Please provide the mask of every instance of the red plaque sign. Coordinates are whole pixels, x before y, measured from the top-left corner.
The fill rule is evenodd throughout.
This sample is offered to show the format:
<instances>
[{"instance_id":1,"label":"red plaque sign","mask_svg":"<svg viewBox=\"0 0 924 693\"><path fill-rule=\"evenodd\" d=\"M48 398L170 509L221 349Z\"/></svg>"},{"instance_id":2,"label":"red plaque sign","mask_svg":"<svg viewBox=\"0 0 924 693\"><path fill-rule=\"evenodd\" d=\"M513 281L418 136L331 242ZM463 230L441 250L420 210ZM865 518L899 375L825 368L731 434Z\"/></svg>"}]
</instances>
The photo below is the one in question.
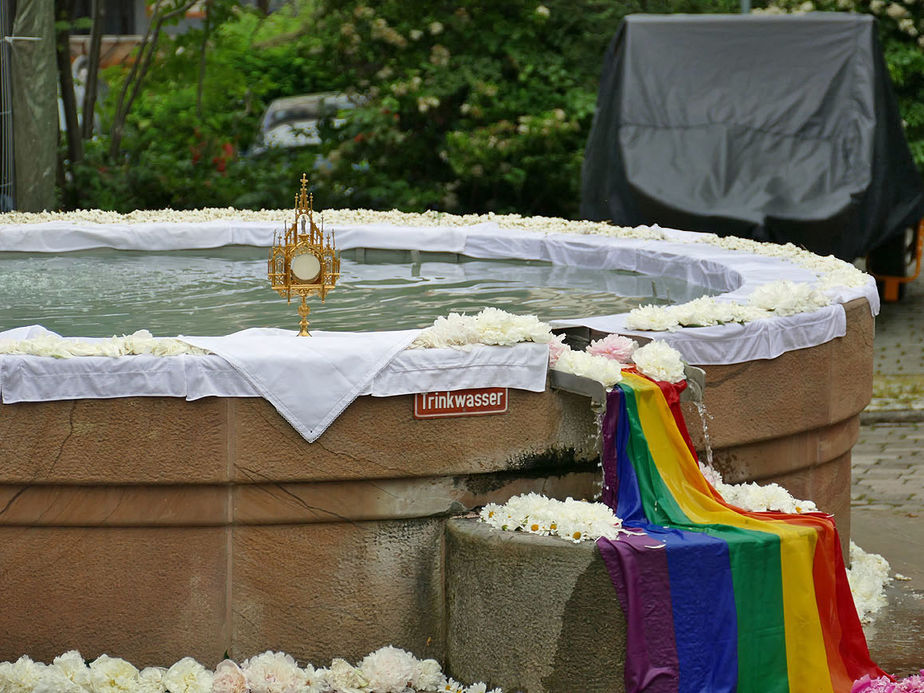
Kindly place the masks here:
<instances>
[{"instance_id":1,"label":"red plaque sign","mask_svg":"<svg viewBox=\"0 0 924 693\"><path fill-rule=\"evenodd\" d=\"M493 387L463 390L422 393L416 393L414 401L414 418L419 419L484 415L506 413L508 405L508 388Z\"/></svg>"}]
</instances>

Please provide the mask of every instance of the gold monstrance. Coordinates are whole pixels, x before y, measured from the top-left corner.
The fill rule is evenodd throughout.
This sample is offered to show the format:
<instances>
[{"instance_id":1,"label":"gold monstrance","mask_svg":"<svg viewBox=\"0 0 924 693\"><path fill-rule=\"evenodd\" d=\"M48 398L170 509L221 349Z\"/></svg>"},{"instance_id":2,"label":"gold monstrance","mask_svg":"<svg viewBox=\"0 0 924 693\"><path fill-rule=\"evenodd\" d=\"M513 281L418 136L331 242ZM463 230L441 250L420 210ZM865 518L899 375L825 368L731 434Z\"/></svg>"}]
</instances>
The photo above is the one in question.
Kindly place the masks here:
<instances>
[{"instance_id":1,"label":"gold monstrance","mask_svg":"<svg viewBox=\"0 0 924 693\"><path fill-rule=\"evenodd\" d=\"M325 243L323 227L319 229L313 220L313 196L307 192L308 179L303 172L300 192L296 197L294 223L281 235L276 233L268 264L268 275L272 288L291 302L293 294L302 297L298 312L301 317L299 336L309 336L307 316L311 310L305 301L309 295L319 295L323 303L328 292L333 289L340 274L340 260L336 254L333 233L329 235Z\"/></svg>"}]
</instances>

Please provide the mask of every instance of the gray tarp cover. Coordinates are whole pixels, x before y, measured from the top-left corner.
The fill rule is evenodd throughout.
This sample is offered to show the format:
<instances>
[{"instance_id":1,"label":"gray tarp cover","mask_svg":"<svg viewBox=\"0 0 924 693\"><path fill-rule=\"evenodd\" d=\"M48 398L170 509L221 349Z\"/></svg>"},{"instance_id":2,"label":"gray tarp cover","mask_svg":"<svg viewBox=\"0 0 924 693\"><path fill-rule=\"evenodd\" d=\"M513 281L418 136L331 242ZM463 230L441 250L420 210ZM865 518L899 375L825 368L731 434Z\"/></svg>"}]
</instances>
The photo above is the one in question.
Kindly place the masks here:
<instances>
[{"instance_id":1,"label":"gray tarp cover","mask_svg":"<svg viewBox=\"0 0 924 693\"><path fill-rule=\"evenodd\" d=\"M595 118L585 153L582 187L582 217L630 225L646 223L782 242L791 241L819 253L850 259L861 256L916 222L924 212L921 182L908 150L872 17L861 15L815 13L799 16L711 15L629 15L610 44L605 57Z\"/></svg>"}]
</instances>

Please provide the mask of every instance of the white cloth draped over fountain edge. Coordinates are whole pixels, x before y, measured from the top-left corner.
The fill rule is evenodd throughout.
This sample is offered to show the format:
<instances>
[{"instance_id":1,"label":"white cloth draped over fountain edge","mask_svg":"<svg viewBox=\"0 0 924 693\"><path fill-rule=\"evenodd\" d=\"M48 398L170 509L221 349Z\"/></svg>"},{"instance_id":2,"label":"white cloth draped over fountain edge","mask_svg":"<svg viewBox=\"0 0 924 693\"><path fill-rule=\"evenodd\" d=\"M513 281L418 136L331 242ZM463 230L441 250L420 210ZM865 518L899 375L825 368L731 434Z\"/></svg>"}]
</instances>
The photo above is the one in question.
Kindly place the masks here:
<instances>
[{"instance_id":1,"label":"white cloth draped over fountain edge","mask_svg":"<svg viewBox=\"0 0 924 693\"><path fill-rule=\"evenodd\" d=\"M338 248L416 249L426 251L453 252L480 259L512 259L535 260L595 269L619 269L672 277L720 291L717 300L742 301L761 284L782 280L813 283L818 279L814 272L785 259L727 250L711 244L694 242L705 234L662 228L668 240L639 240L600 235L552 233L502 228L492 221L469 226L325 225L326 230L335 232ZM585 326L608 332L662 339L678 349L689 364L715 365L774 358L789 351L814 346L846 334L846 318L841 304L856 298L866 298L874 315L879 313L879 298L872 276L861 287L829 291L833 304L817 311L787 317L666 332L631 331L625 328L626 314L583 316L553 322L557 326ZM270 247L274 232L283 229L284 218L277 222L218 221L190 223L101 224L58 222L21 225L0 225L0 251L59 252L100 247L143 250L175 250L240 245Z\"/></svg>"},{"instance_id":2,"label":"white cloth draped over fountain edge","mask_svg":"<svg viewBox=\"0 0 924 693\"><path fill-rule=\"evenodd\" d=\"M299 337L292 331L273 329L251 329L220 337L182 337L183 341L215 353L211 356L166 356L137 355L114 358L98 356L61 359L24 355L0 355L0 397L3 403L144 396L182 397L190 401L206 397L264 397L305 438L313 443L357 396L368 395L383 397L432 391L495 386L542 392L546 386L548 347L544 344L523 343L510 347L481 346L466 351L453 349L405 350L420 330L354 333L317 331L309 338ZM1 332L0 339L24 339L51 334L44 328L34 326Z\"/></svg>"},{"instance_id":3,"label":"white cloth draped over fountain edge","mask_svg":"<svg viewBox=\"0 0 924 693\"><path fill-rule=\"evenodd\" d=\"M207 396L264 396L306 438L313 441L356 396L367 394L386 396L416 392L498 386L540 391L545 387L547 346L534 344L457 351L449 349L403 351L417 331L390 333L316 333L312 339L299 339L287 330L248 330L225 337L183 338L222 357L157 357L50 359L22 356L0 356L0 395L5 403L89 397L174 396L195 399ZM742 301L761 284L781 280L815 283L817 274L785 259L732 251L695 240L703 234L664 229L667 240L642 240L605 236L503 229L493 222L467 226L325 225L336 233L337 248L411 249L459 253L473 258L537 260L592 269L620 269L676 278L721 291L717 300ZM697 365L729 364L776 357L788 351L819 345L846 333L846 316L841 303L865 297L874 316L880 305L873 278L868 277L864 286L828 292L834 303L817 311L744 323L662 332L625 330L626 314L578 317L553 323L558 326L585 326L608 332L662 339L678 349L687 362ZM57 252L104 247L141 250L177 250L237 245L268 246L283 223L224 221L193 223L100 224L56 222L0 227L0 251ZM0 334L0 338L25 338L21 329ZM327 404L317 401L323 392Z\"/></svg>"}]
</instances>

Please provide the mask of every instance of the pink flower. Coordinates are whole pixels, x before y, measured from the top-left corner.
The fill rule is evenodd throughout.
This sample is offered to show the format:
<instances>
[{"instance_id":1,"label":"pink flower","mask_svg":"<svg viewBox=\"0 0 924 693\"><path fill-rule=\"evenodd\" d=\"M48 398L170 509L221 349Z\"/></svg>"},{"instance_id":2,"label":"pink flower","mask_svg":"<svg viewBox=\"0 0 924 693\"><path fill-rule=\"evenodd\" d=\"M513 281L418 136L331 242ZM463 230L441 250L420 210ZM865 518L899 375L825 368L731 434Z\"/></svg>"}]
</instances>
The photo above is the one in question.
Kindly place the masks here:
<instances>
[{"instance_id":1,"label":"pink flower","mask_svg":"<svg viewBox=\"0 0 924 693\"><path fill-rule=\"evenodd\" d=\"M570 347L563 342L565 335L563 334L553 336L549 343L549 348L550 352L549 357L549 365L550 367L554 366L562 354L570 350Z\"/></svg>"},{"instance_id":2,"label":"pink flower","mask_svg":"<svg viewBox=\"0 0 924 693\"><path fill-rule=\"evenodd\" d=\"M624 363L628 362L630 358L638 346L637 342L626 337L615 334L610 334L602 339L592 341L586 349L587 352L593 355L602 356Z\"/></svg>"},{"instance_id":3,"label":"pink flower","mask_svg":"<svg viewBox=\"0 0 924 693\"><path fill-rule=\"evenodd\" d=\"M913 675L896 682L886 675L872 680L869 675L865 675L854 682L850 693L924 693L924 670L921 670L921 675Z\"/></svg>"},{"instance_id":4,"label":"pink flower","mask_svg":"<svg viewBox=\"0 0 924 693\"><path fill-rule=\"evenodd\" d=\"M924 670L921 670L920 675L916 675L910 676L897 682L894 689L895 693L924 693Z\"/></svg>"}]
</instances>

